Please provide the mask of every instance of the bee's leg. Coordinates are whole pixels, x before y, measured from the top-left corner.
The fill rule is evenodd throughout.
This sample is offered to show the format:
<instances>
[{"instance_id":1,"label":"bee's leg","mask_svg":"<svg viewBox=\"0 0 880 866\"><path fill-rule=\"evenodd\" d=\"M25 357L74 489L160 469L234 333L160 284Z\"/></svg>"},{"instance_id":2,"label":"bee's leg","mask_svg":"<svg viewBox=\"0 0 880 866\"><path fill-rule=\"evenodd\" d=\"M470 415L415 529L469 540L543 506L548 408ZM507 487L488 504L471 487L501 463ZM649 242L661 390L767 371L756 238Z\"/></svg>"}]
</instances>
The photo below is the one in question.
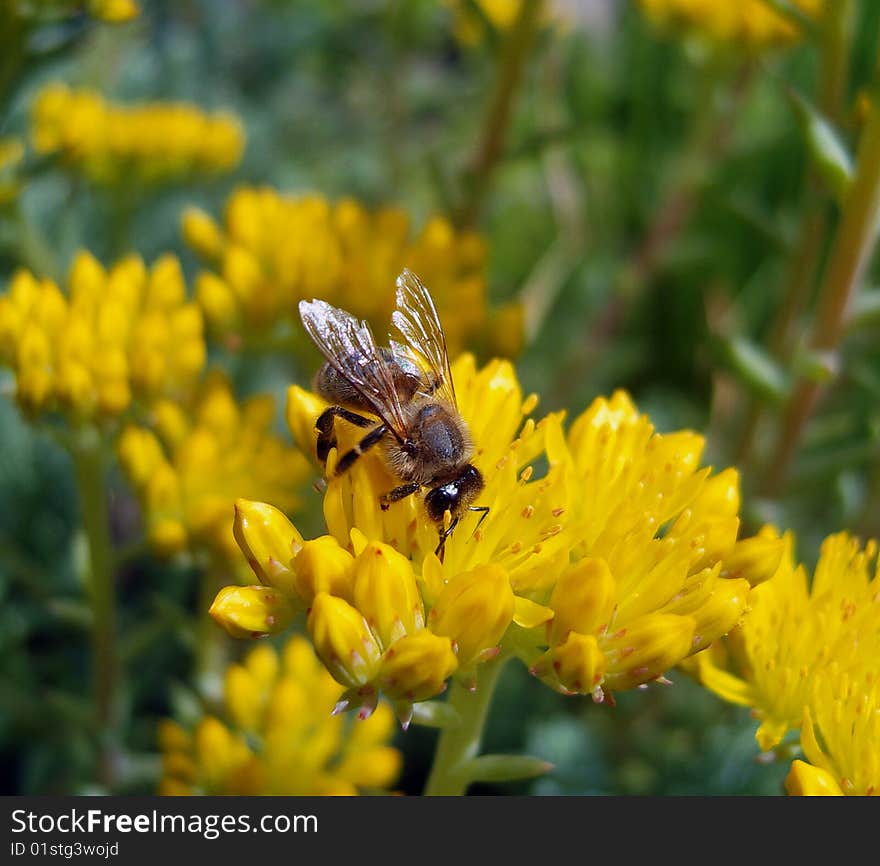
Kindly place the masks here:
<instances>
[{"instance_id":1,"label":"bee's leg","mask_svg":"<svg viewBox=\"0 0 880 866\"><path fill-rule=\"evenodd\" d=\"M362 438L359 443L341 456L337 464L335 471L335 475L340 475L349 469L358 458L368 450L376 445L386 434L389 431L385 424L380 424Z\"/></svg>"},{"instance_id":2,"label":"bee's leg","mask_svg":"<svg viewBox=\"0 0 880 866\"><path fill-rule=\"evenodd\" d=\"M469 506L468 510L472 512L482 512L477 524L473 531L472 536L476 533L482 523L488 515L491 507L485 506Z\"/></svg>"},{"instance_id":3,"label":"bee's leg","mask_svg":"<svg viewBox=\"0 0 880 866\"><path fill-rule=\"evenodd\" d=\"M387 510L391 504L409 496L415 493L420 489L421 485L415 482L411 482L400 486L393 489L387 493L380 496L380 506L383 511Z\"/></svg>"},{"instance_id":4,"label":"bee's leg","mask_svg":"<svg viewBox=\"0 0 880 866\"><path fill-rule=\"evenodd\" d=\"M318 418L315 425L318 432L316 451L317 457L322 464L326 463L330 451L337 443L334 427L335 418L339 417L358 427L364 428L374 425L375 421L350 411L340 406L329 406Z\"/></svg>"},{"instance_id":5,"label":"bee's leg","mask_svg":"<svg viewBox=\"0 0 880 866\"><path fill-rule=\"evenodd\" d=\"M444 561L445 545L447 539L452 533L458 523L460 518L456 517L445 530L441 528L439 531L439 542L437 547L435 550L435 555L437 555L441 563Z\"/></svg>"}]
</instances>

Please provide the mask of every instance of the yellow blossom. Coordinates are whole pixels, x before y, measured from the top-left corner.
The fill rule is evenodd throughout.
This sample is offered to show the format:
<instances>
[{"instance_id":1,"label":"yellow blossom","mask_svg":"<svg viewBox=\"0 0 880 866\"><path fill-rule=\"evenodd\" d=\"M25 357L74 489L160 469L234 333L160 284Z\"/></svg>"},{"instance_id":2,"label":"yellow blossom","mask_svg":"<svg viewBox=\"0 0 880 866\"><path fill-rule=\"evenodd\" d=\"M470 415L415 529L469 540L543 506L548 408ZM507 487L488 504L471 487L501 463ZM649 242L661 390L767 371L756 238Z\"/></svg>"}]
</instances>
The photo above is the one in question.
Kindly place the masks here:
<instances>
[{"instance_id":1,"label":"yellow blossom","mask_svg":"<svg viewBox=\"0 0 880 866\"><path fill-rule=\"evenodd\" d=\"M394 279L404 266L414 269L430 286L444 324L451 351L480 339L492 343L490 333L502 327L507 346L519 347L521 322L513 307L500 308L497 314L489 308L486 295L486 248L481 236L471 231L457 232L445 217L433 216L417 231L404 211L393 206L371 211L350 198L333 203L318 195L287 196L269 187L240 187L228 199L223 226L195 207L185 211L182 227L185 240L210 267L197 276L196 295L212 330L233 346L246 339L259 345L260 341L302 331L295 313L298 300L319 297L373 323L377 333L386 332L395 300Z\"/></svg>"},{"instance_id":2,"label":"yellow blossom","mask_svg":"<svg viewBox=\"0 0 880 866\"><path fill-rule=\"evenodd\" d=\"M874 541L861 548L857 540L843 533L828 537L823 543L820 558L811 582L804 566L795 566L791 549L793 539L787 535L787 549L774 575L749 592L749 612L720 648L701 653L696 659L695 671L704 685L729 701L751 707L760 722L756 737L761 748L768 751L779 743L789 729L800 727L807 705L822 713L841 697L826 693L813 705L810 698L819 684L840 680L847 671L839 669L845 659L862 656L872 664L878 656L877 635L880 631L880 578L869 573L878 551ZM764 530L765 537L771 537L773 530Z\"/></svg>"},{"instance_id":3,"label":"yellow blossom","mask_svg":"<svg viewBox=\"0 0 880 866\"><path fill-rule=\"evenodd\" d=\"M298 506L297 490L305 477L307 464L301 454L272 432L274 400L266 394L238 403L225 376L215 371L206 378L191 408L168 402L158 404L151 415L152 427L130 425L123 430L117 446L121 464L142 502L151 543L161 553L173 553L183 548L204 545L226 557L237 550L232 517L236 500L241 495L272 500L281 510L290 511ZM302 538L283 519L270 516L265 506L257 517L254 508L240 515L240 523L250 520L245 537L240 538L252 568L267 585L284 588L281 559L269 563L267 550L285 550L285 564Z\"/></svg>"},{"instance_id":4,"label":"yellow blossom","mask_svg":"<svg viewBox=\"0 0 880 866\"><path fill-rule=\"evenodd\" d=\"M874 629L859 646L858 657L834 662L815 676L809 704L805 710L800 744L808 764L796 761L785 786L790 794L821 794L872 795L880 791L880 677L876 660L880 657L880 634L875 623ZM874 607L880 606L880 600L874 599Z\"/></svg>"},{"instance_id":5,"label":"yellow blossom","mask_svg":"<svg viewBox=\"0 0 880 866\"><path fill-rule=\"evenodd\" d=\"M305 637L293 637L279 654L272 646L263 643L250 652L241 664L231 665L226 671L224 705L219 716L204 716L191 731L168 719L160 725L159 734L163 773L158 792L168 795L194 794L251 795L348 795L383 792L391 786L401 771L401 754L390 745L395 720L389 706L380 704L369 720L354 726L344 716L330 715L342 691L315 657Z\"/></svg>"},{"instance_id":6,"label":"yellow blossom","mask_svg":"<svg viewBox=\"0 0 880 866\"><path fill-rule=\"evenodd\" d=\"M134 19L140 14L139 4L134 0L89 0L89 11L95 17L112 24L124 23Z\"/></svg>"},{"instance_id":7,"label":"yellow blossom","mask_svg":"<svg viewBox=\"0 0 880 866\"><path fill-rule=\"evenodd\" d=\"M161 257L148 269L140 258L131 255L106 270L91 254L81 251L74 259L68 275L66 293L53 282L21 269L13 275L5 295L0 296L0 362L10 365L15 373L17 400L29 414L62 411L79 420L118 417L136 400L147 405L163 397L182 398L190 393L203 368L206 352L202 329L202 316L197 306L187 300L184 280L178 259L169 255Z\"/></svg>"},{"instance_id":8,"label":"yellow blossom","mask_svg":"<svg viewBox=\"0 0 880 866\"><path fill-rule=\"evenodd\" d=\"M734 47L757 52L785 45L797 40L801 35L796 23L782 13L774 10L768 0L640 0L641 8L650 21L661 29L694 37L715 45ZM823 0L794 0L794 6L809 17L817 17Z\"/></svg>"},{"instance_id":9,"label":"yellow blossom","mask_svg":"<svg viewBox=\"0 0 880 866\"><path fill-rule=\"evenodd\" d=\"M244 133L237 118L226 112L206 113L196 106L180 102L156 102L130 106L107 101L96 91L86 89L72 90L60 83L50 83L39 92L32 106L32 142L37 153L56 156L62 164L82 173L98 184L154 184L197 173L215 174L230 171L240 162L244 146Z\"/></svg>"},{"instance_id":10,"label":"yellow blossom","mask_svg":"<svg viewBox=\"0 0 880 866\"><path fill-rule=\"evenodd\" d=\"M342 702L368 713L380 692L391 698L404 725L411 713L407 704L440 694L450 676L479 689L481 666L498 655L520 657L536 675L558 691L588 693L596 699L661 678L665 671L735 627L745 608L749 587L742 565L735 575L724 576L722 559L737 548L739 497L737 473L699 468L703 439L690 431L660 435L623 392L596 401L566 429L561 413L532 420L537 397L524 397L510 363L496 360L479 369L470 355L463 355L452 366L459 409L476 443L473 460L486 482L477 502L488 514L466 513L447 542L442 562L435 554L439 526L428 519L420 492L381 509L379 498L398 484L377 450L367 452L340 476L332 474L336 451L330 454L324 509L328 535L304 543L292 559L286 543L262 555L292 570L293 603L309 607L308 630L327 668L348 688ZM300 449L315 455L315 421L326 404L296 385L288 393L288 422ZM363 435L363 430L338 423L338 453L347 449ZM322 560L338 579L318 581Z\"/></svg>"}]
</instances>

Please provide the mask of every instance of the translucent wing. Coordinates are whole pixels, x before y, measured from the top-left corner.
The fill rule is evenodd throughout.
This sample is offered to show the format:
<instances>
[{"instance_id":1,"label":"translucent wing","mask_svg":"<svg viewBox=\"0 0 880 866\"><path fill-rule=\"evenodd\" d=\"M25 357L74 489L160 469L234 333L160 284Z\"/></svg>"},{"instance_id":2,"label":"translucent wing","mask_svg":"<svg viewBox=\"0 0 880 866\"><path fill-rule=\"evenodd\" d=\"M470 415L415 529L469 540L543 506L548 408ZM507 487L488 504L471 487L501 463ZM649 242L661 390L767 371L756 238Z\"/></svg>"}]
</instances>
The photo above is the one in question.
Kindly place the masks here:
<instances>
[{"instance_id":1,"label":"translucent wing","mask_svg":"<svg viewBox=\"0 0 880 866\"><path fill-rule=\"evenodd\" d=\"M434 303L427 289L411 271L405 269L397 279L396 309L392 316L392 322L405 339L409 351L415 356L415 360L425 373L427 391L455 405L456 400L445 337ZM400 347L392 343L393 350L399 351Z\"/></svg>"},{"instance_id":2,"label":"translucent wing","mask_svg":"<svg viewBox=\"0 0 880 866\"><path fill-rule=\"evenodd\" d=\"M377 346L369 325L364 321L360 321L350 314L323 301L315 300L299 302L300 317L308 334L327 360L364 398L396 437L401 440L410 438L388 362Z\"/></svg>"}]
</instances>

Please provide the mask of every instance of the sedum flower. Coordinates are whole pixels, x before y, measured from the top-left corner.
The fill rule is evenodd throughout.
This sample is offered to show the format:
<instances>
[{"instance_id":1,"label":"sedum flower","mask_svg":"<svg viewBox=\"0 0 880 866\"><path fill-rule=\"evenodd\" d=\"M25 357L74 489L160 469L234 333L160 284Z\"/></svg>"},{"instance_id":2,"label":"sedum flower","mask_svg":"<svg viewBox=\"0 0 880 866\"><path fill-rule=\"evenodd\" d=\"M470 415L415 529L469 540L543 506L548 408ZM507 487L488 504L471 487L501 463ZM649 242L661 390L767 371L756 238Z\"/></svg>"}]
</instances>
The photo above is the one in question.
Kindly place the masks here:
<instances>
[{"instance_id":1,"label":"sedum flower","mask_svg":"<svg viewBox=\"0 0 880 866\"><path fill-rule=\"evenodd\" d=\"M860 646L858 660L853 660L849 670L836 661L815 676L810 703L805 709L800 743L806 761L795 760L786 780L786 791L792 795L872 795L880 791L880 683L877 661L880 656L880 644L875 626L870 647Z\"/></svg>"},{"instance_id":2,"label":"sedum flower","mask_svg":"<svg viewBox=\"0 0 880 866\"><path fill-rule=\"evenodd\" d=\"M244 134L239 120L228 112L206 113L196 106L180 102L156 102L130 106L109 102L96 92L88 89L71 89L61 83L50 83L39 92L32 106L32 139L35 150L40 154L56 156L63 165L83 173L93 182L106 185L155 184L198 173L215 174L232 170L240 161L244 146Z\"/></svg>"},{"instance_id":3,"label":"sedum flower","mask_svg":"<svg viewBox=\"0 0 880 866\"><path fill-rule=\"evenodd\" d=\"M773 8L768 0L640 0L641 7L647 18L660 29L684 34L717 46L737 47L747 51L760 52L786 45L798 40L801 34L793 20ZM793 5L808 17L818 17L823 0L793 0Z\"/></svg>"},{"instance_id":4,"label":"sedum flower","mask_svg":"<svg viewBox=\"0 0 880 866\"><path fill-rule=\"evenodd\" d=\"M307 472L307 463L299 452L273 433L274 401L270 395L255 396L239 404L226 377L216 370L206 378L191 407L171 401L162 401L153 408L151 427L131 424L122 431L117 445L121 465L135 489L143 507L150 543L159 551L166 554L204 545L226 557L238 551L232 529L233 505L238 494L270 499L286 511L296 508L299 502L297 491Z\"/></svg>"},{"instance_id":5,"label":"sedum flower","mask_svg":"<svg viewBox=\"0 0 880 866\"><path fill-rule=\"evenodd\" d=\"M401 769L401 755L390 743L395 719L389 708L382 704L367 722L353 726L344 716L330 715L342 689L326 672L304 637L296 636L289 640L280 653L268 644L260 644L239 664L233 664L226 670L223 708L219 716L204 716L191 731L168 719L160 725L159 734L163 772L158 793L165 795L200 794L218 795L349 795L384 792L393 784Z\"/></svg>"},{"instance_id":6,"label":"sedum flower","mask_svg":"<svg viewBox=\"0 0 880 866\"><path fill-rule=\"evenodd\" d=\"M760 722L756 737L761 750L769 750L779 744L789 729L800 727L807 706L820 726L841 725L840 707L850 698L856 703L866 694L855 687L847 672L848 660L862 659L875 670L880 647L880 577L869 574L878 551L875 541L863 548L845 532L827 537L811 581L804 566L794 566L791 536L785 535L786 551L774 575L749 593L749 612L722 645L698 656L694 667L702 683L728 701L751 707ZM766 539L775 535L769 527L761 532ZM809 726L801 737L810 737ZM868 673L866 683L870 683L873 674Z\"/></svg>"},{"instance_id":7,"label":"sedum flower","mask_svg":"<svg viewBox=\"0 0 880 866\"><path fill-rule=\"evenodd\" d=\"M16 377L16 399L29 414L59 411L79 420L115 418L126 412L135 400L147 404L166 397L182 398L190 391L203 369L206 354L200 309L188 301L180 262L172 255L161 256L149 269L137 255L124 258L107 270L88 252L79 252L70 267L66 292L53 282L21 269L13 275L5 295L0 296L0 362L10 365Z\"/></svg>"},{"instance_id":8,"label":"sedum flower","mask_svg":"<svg viewBox=\"0 0 880 866\"><path fill-rule=\"evenodd\" d=\"M475 442L474 462L486 481L477 503L490 511L464 517L446 544L443 562L435 554L439 527L427 518L419 493L381 509L378 498L397 484L376 451L366 452L344 475L332 476L336 452L331 452L324 504L327 535L304 543L282 513L261 503L238 502L235 535L262 586L280 590L307 612L306 627L320 658L346 691L340 704L360 707L366 716L382 693L392 700L404 724L412 713L411 704L441 693L452 675L471 688L479 687L480 667L498 656L520 658L542 681L562 692L591 694L595 699L660 678L665 671L734 628L744 611L750 585L740 561L738 574L726 575L721 560L736 549L739 499L737 474L730 469L717 475L699 465L704 440L692 432L659 434L623 392L596 401L566 429L560 413L533 420L537 397L524 397L510 363L496 360L479 369L466 354L452 364L458 403ZM315 454L315 421L325 404L316 396L294 385L288 396L288 422L303 452ZM357 441L364 431L338 425L340 453ZM238 632L215 602L214 619L234 633Z\"/></svg>"},{"instance_id":9,"label":"sedum flower","mask_svg":"<svg viewBox=\"0 0 880 866\"><path fill-rule=\"evenodd\" d=\"M372 212L350 198L331 203L319 195L287 196L267 187L241 187L229 198L222 227L204 212L194 208L185 211L182 226L185 240L210 267L197 277L196 295L212 330L232 342L267 339L276 330L300 331L299 321L293 319L299 299L319 297L373 323L379 333L386 331L395 300L393 279L407 265L429 282L453 350L486 334L490 313L486 299L485 244L480 236L472 231L457 232L444 217L434 216L416 231L403 209L388 207ZM494 313L505 341L518 349L521 326L514 307L504 307Z\"/></svg>"}]
</instances>

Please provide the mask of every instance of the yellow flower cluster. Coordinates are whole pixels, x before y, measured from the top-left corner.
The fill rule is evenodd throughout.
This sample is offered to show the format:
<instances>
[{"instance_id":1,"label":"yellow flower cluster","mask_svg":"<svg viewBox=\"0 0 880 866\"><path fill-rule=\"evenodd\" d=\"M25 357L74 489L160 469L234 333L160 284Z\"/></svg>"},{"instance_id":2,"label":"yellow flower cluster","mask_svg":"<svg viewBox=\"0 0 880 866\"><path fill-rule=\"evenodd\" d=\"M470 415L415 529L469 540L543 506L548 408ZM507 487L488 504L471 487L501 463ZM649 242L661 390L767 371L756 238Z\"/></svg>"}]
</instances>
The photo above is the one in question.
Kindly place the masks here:
<instances>
[{"instance_id":1,"label":"yellow flower cluster","mask_svg":"<svg viewBox=\"0 0 880 866\"><path fill-rule=\"evenodd\" d=\"M180 397L187 394L203 369L206 354L201 313L196 304L187 301L185 283L178 260L172 255L162 256L149 270L138 256L127 257L106 270L90 253L80 251L70 268L66 295L54 282L21 269L12 277L7 294L0 296L0 362L10 365L16 376L18 402L30 414L60 410L79 420L120 416L136 399L147 403L162 397Z\"/></svg>"},{"instance_id":2,"label":"yellow flower cluster","mask_svg":"<svg viewBox=\"0 0 880 866\"><path fill-rule=\"evenodd\" d=\"M328 675L303 637L293 637L279 653L264 643L250 652L242 664L232 665L225 674L224 717L204 716L191 732L169 719L160 726L159 737L164 769L158 792L163 795L354 795L360 793L381 793L394 783L400 772L401 754L389 744L395 720L388 706L381 707L365 724L352 725L344 716L330 715L343 689Z\"/></svg>"},{"instance_id":3,"label":"yellow flower cluster","mask_svg":"<svg viewBox=\"0 0 880 866\"><path fill-rule=\"evenodd\" d=\"M323 509L329 534L308 541L271 505L241 500L236 505L235 535L261 585L227 587L218 594L210 613L235 636L254 636L283 630L302 608L308 611L306 625L319 657L347 691L344 699L367 714L381 692L391 700L405 723L413 704L442 692L450 675L474 686L480 665L501 654L519 657L535 675L560 692L590 694L596 701L662 677L665 671L736 626L745 608L750 583L744 577L722 572L721 557L743 558L738 542L738 477L732 469L716 475L698 467L704 440L693 432L659 435L623 392L596 401L565 430L561 413L532 420L537 397L524 398L511 364L496 360L479 370L467 354L452 366L459 405L475 442L474 462L487 482L477 504L490 510L481 524L477 513L464 518L447 543L443 562L435 555L438 528L427 517L418 494L381 509L378 498L396 485L379 455L368 451L347 473L334 477L332 452ZM315 453L315 420L326 404L295 385L288 393L288 422L302 450ZM345 431L340 423L340 451L351 445L363 431ZM544 461L550 467L539 478L535 467Z\"/></svg>"},{"instance_id":4,"label":"yellow flower cluster","mask_svg":"<svg viewBox=\"0 0 880 866\"><path fill-rule=\"evenodd\" d=\"M205 547L226 557L236 550L231 523L234 499L241 495L271 499L285 510L291 510L298 505L297 491L309 470L304 457L272 432L275 408L273 397L266 395L251 398L239 406L226 377L216 371L206 379L192 405L186 406L170 401L161 401L152 410L153 429L130 424L121 434L118 444L119 461L140 498L147 523L150 543L159 553L170 554L186 548Z\"/></svg>"},{"instance_id":5,"label":"yellow flower cluster","mask_svg":"<svg viewBox=\"0 0 880 866\"><path fill-rule=\"evenodd\" d=\"M63 164L82 172L94 182L102 184L160 183L193 173L221 173L233 169L240 161L244 146L244 133L238 119L227 113L207 114L197 107L186 103L160 102L131 106L108 102L97 92L87 89L72 90L62 83L51 83L38 94L32 107L32 141L37 153L56 155Z\"/></svg>"},{"instance_id":6,"label":"yellow flower cluster","mask_svg":"<svg viewBox=\"0 0 880 866\"><path fill-rule=\"evenodd\" d=\"M386 332L395 301L394 279L405 265L416 271L431 288L452 350L483 336L487 323L485 244L476 232L457 232L444 217L433 217L415 234L405 211L391 207L372 212L350 198L331 203L318 195L285 196L270 188L242 187L235 191L226 205L225 225L221 227L208 214L193 208L184 213L183 232L188 244L213 268L198 275L195 291L211 329L234 342L264 337L279 324L300 334L295 308L299 299L318 297L371 321L378 333ZM521 325L516 308L500 309L492 324L511 351L519 349Z\"/></svg>"},{"instance_id":7,"label":"yellow flower cluster","mask_svg":"<svg viewBox=\"0 0 880 866\"><path fill-rule=\"evenodd\" d=\"M764 0L640 0L641 9L653 23L662 29L694 36L719 45L734 45L750 51L762 51L791 43L800 38L800 33L796 25ZM823 0L794 0L794 5L809 17L816 17L820 10Z\"/></svg>"},{"instance_id":8,"label":"yellow flower cluster","mask_svg":"<svg viewBox=\"0 0 880 866\"><path fill-rule=\"evenodd\" d=\"M791 793L873 793L880 784L880 574L876 568L877 544L871 541L862 549L857 540L843 533L827 537L811 582L804 567L794 565L790 537L786 538L786 552L772 578L751 592L749 613L721 645L695 658L697 673L704 684L728 701L752 707L761 723L756 736L761 749L768 750L778 745L789 729L801 727L801 744L809 765L797 760L787 783ZM760 535L767 540L775 537L775 532L767 527Z\"/></svg>"}]
</instances>

